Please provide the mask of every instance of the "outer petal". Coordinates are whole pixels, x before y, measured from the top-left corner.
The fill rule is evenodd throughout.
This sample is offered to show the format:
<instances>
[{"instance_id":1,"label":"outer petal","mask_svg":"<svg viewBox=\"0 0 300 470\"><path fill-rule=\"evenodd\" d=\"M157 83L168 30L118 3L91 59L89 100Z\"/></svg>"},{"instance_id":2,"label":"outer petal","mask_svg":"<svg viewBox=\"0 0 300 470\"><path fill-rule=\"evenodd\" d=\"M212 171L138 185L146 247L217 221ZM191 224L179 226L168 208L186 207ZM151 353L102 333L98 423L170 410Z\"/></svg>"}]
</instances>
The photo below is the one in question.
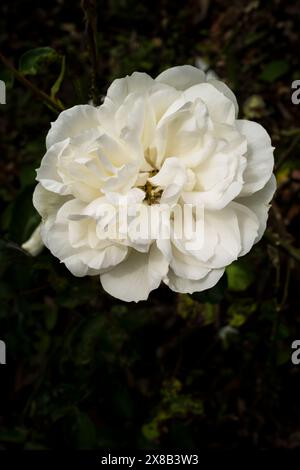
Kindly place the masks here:
<instances>
[{"instance_id":1,"label":"outer petal","mask_svg":"<svg viewBox=\"0 0 300 470\"><path fill-rule=\"evenodd\" d=\"M52 192L64 195L69 193L68 185L65 185L57 171L57 164L58 160L68 146L70 142L69 138L52 145L46 153L42 159L40 168L37 171L37 180L41 182L45 189Z\"/></svg>"},{"instance_id":2,"label":"outer petal","mask_svg":"<svg viewBox=\"0 0 300 470\"><path fill-rule=\"evenodd\" d=\"M65 139L75 137L85 131L100 126L98 109L90 105L77 105L60 113L56 121L52 122L46 140L46 146L48 150L52 145Z\"/></svg>"},{"instance_id":3,"label":"outer petal","mask_svg":"<svg viewBox=\"0 0 300 470\"><path fill-rule=\"evenodd\" d=\"M26 242L22 244L22 248L33 256L37 256L42 250L44 246L44 244L42 240L40 231L41 227L41 224L39 224L30 237Z\"/></svg>"},{"instance_id":4,"label":"outer petal","mask_svg":"<svg viewBox=\"0 0 300 470\"><path fill-rule=\"evenodd\" d=\"M174 291L182 293L187 293L191 294L195 292L199 292L210 288L214 286L219 280L222 276L224 272L224 268L220 269L213 269L203 278L199 280L191 280L176 276L172 270L169 271L167 279L163 281Z\"/></svg>"},{"instance_id":5,"label":"outer petal","mask_svg":"<svg viewBox=\"0 0 300 470\"><path fill-rule=\"evenodd\" d=\"M219 80L213 79L209 79L208 82L209 84L213 85L216 89L222 93L230 100L231 100L234 105L236 114L236 118L238 115L238 109L239 111L238 104L236 98L234 94L228 86L223 82Z\"/></svg>"},{"instance_id":6,"label":"outer petal","mask_svg":"<svg viewBox=\"0 0 300 470\"><path fill-rule=\"evenodd\" d=\"M178 250L173 246L172 252L173 256L171 261L170 266L176 275L180 277L187 278L191 280L198 280L203 278L209 273L210 269L206 267L203 263L199 262L196 258L192 256L188 253L183 253Z\"/></svg>"},{"instance_id":7,"label":"outer petal","mask_svg":"<svg viewBox=\"0 0 300 470\"><path fill-rule=\"evenodd\" d=\"M238 224L240 236L241 248L240 252L238 253L238 257L243 256L249 252L256 240L258 233L259 225L259 221L254 212L247 207L232 201L230 205L233 209L237 217Z\"/></svg>"},{"instance_id":8,"label":"outer petal","mask_svg":"<svg viewBox=\"0 0 300 470\"><path fill-rule=\"evenodd\" d=\"M206 81L205 73L197 68L190 65L184 65L170 68L158 75L155 80L158 82L166 84L171 86L178 90L185 90L192 86Z\"/></svg>"},{"instance_id":9,"label":"outer petal","mask_svg":"<svg viewBox=\"0 0 300 470\"><path fill-rule=\"evenodd\" d=\"M257 236L254 242L255 244L261 239L266 228L267 221L268 217L268 213L270 206L270 202L276 190L276 180L273 174L270 179L267 183L264 188L250 196L246 197L239 198L235 201L240 204L244 205L252 211L257 217L259 221L259 227Z\"/></svg>"},{"instance_id":10,"label":"outer petal","mask_svg":"<svg viewBox=\"0 0 300 470\"><path fill-rule=\"evenodd\" d=\"M134 250L131 251L127 259L114 268L100 276L101 283L104 289L113 296L124 301L133 301L137 302L141 300L147 300L149 293L158 287L167 274L168 268L168 263L161 252L154 244L148 253L140 253Z\"/></svg>"},{"instance_id":11,"label":"outer petal","mask_svg":"<svg viewBox=\"0 0 300 470\"><path fill-rule=\"evenodd\" d=\"M51 192L47 190L39 183L35 188L33 195L33 204L36 209L43 218L45 218L50 215L56 212L69 198L61 196L55 193Z\"/></svg>"},{"instance_id":12,"label":"outer petal","mask_svg":"<svg viewBox=\"0 0 300 470\"><path fill-rule=\"evenodd\" d=\"M212 268L221 268L228 265L241 256L247 253L253 245L258 233L259 222L255 214L245 206L232 202L220 211L205 211L204 227L209 226L216 233L218 241L214 249L214 255L205 263ZM204 239L204 246L208 242ZM206 233L204 230L204 237Z\"/></svg>"},{"instance_id":13,"label":"outer petal","mask_svg":"<svg viewBox=\"0 0 300 470\"><path fill-rule=\"evenodd\" d=\"M264 128L259 124L255 122L244 120L236 120L236 128L247 138L248 146L246 155L247 161L247 166L244 172L244 184L240 196L244 196L249 195L263 188L269 180L271 176L274 164L273 149L270 137Z\"/></svg>"},{"instance_id":14,"label":"outer petal","mask_svg":"<svg viewBox=\"0 0 300 470\"><path fill-rule=\"evenodd\" d=\"M135 72L130 76L126 76L126 77L114 80L110 86L107 91L107 98L113 102L116 106L120 106L126 98L130 93L144 93L152 87L155 83L153 79L146 73Z\"/></svg>"},{"instance_id":15,"label":"outer petal","mask_svg":"<svg viewBox=\"0 0 300 470\"><path fill-rule=\"evenodd\" d=\"M41 234L45 245L49 248L53 255L60 259L72 273L73 275L83 277L81 276L99 274L105 270L121 262L127 254L127 246L117 245L110 241L100 241L91 249L86 217L81 220L79 217L82 213L85 206L77 200L73 199L65 203L58 211L56 217L52 216L47 218L46 222L42 225ZM74 233L74 224L78 224L76 233Z\"/></svg>"},{"instance_id":16,"label":"outer petal","mask_svg":"<svg viewBox=\"0 0 300 470\"><path fill-rule=\"evenodd\" d=\"M62 261L74 276L82 277L86 275L96 275L122 262L126 256L128 249L124 246L109 245L101 250L94 250L86 249L62 260Z\"/></svg>"}]
</instances>

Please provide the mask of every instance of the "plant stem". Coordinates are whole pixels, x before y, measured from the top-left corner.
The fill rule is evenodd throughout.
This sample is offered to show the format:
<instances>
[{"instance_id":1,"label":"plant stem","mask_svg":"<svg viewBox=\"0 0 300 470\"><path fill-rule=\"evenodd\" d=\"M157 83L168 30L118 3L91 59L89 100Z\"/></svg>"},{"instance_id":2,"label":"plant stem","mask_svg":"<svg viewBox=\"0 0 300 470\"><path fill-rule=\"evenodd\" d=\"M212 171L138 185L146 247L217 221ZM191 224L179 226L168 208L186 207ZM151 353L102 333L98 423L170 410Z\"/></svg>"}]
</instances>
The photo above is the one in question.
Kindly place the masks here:
<instances>
[{"instance_id":1,"label":"plant stem","mask_svg":"<svg viewBox=\"0 0 300 470\"><path fill-rule=\"evenodd\" d=\"M88 48L89 56L91 64L91 95L94 106L99 106L101 104L101 100L98 85L99 78L98 63L98 56L97 33L97 0L82 0L81 5L85 15L86 27L86 31L88 44Z\"/></svg>"},{"instance_id":2,"label":"plant stem","mask_svg":"<svg viewBox=\"0 0 300 470\"><path fill-rule=\"evenodd\" d=\"M299 262L300 262L300 249L294 248L291 244L288 239L284 239L280 237L277 233L272 232L271 230L267 230L265 233L265 238L273 245L281 248L285 251L293 258Z\"/></svg>"},{"instance_id":3,"label":"plant stem","mask_svg":"<svg viewBox=\"0 0 300 470\"><path fill-rule=\"evenodd\" d=\"M12 64L0 51L0 59L2 62L10 71L18 81L31 91L31 93L41 100L46 104L53 110L58 113L65 109L60 103L55 101L48 95L37 87L22 75Z\"/></svg>"}]
</instances>

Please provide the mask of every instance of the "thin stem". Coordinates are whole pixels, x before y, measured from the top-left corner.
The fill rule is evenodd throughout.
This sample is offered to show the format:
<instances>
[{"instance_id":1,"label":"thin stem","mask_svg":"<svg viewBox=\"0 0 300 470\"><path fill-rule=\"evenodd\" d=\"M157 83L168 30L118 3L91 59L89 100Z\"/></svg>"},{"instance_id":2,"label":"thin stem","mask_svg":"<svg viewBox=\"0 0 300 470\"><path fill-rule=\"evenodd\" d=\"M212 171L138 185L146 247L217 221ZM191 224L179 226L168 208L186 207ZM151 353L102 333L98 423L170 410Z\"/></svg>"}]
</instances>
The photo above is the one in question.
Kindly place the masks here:
<instances>
[{"instance_id":1,"label":"thin stem","mask_svg":"<svg viewBox=\"0 0 300 470\"><path fill-rule=\"evenodd\" d=\"M85 15L86 27L86 31L88 44L88 48L89 56L91 64L91 93L93 104L98 107L101 103L101 100L98 85L99 78L98 59L97 31L97 0L82 0L81 5Z\"/></svg>"},{"instance_id":2,"label":"thin stem","mask_svg":"<svg viewBox=\"0 0 300 470\"><path fill-rule=\"evenodd\" d=\"M0 51L0 59L5 66L9 69L16 79L28 89L34 95L48 105L52 109L57 112L61 112L64 108L60 103L55 101L48 95L37 87L22 75L12 64Z\"/></svg>"},{"instance_id":3,"label":"thin stem","mask_svg":"<svg viewBox=\"0 0 300 470\"><path fill-rule=\"evenodd\" d=\"M297 261L300 262L300 249L294 248L291 244L288 239L284 239L280 237L277 233L272 232L271 230L267 230L265 233L265 238L273 245L281 248L285 251L293 258Z\"/></svg>"}]
</instances>

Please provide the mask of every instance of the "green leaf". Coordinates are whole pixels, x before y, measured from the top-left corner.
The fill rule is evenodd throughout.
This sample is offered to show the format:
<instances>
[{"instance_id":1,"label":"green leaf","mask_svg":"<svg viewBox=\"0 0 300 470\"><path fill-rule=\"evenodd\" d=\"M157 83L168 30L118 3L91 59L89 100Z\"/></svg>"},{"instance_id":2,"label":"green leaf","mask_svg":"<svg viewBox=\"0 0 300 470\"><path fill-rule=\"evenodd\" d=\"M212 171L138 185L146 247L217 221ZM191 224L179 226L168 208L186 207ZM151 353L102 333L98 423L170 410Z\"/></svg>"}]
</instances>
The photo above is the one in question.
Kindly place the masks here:
<instances>
[{"instance_id":1,"label":"green leaf","mask_svg":"<svg viewBox=\"0 0 300 470\"><path fill-rule=\"evenodd\" d=\"M239 260L227 267L226 270L228 282L228 286L229 290L238 292L246 290L254 281L254 275L253 270L251 265L242 260Z\"/></svg>"},{"instance_id":2,"label":"green leaf","mask_svg":"<svg viewBox=\"0 0 300 470\"><path fill-rule=\"evenodd\" d=\"M31 49L23 54L20 59L19 64L19 71L24 75L35 75L42 70L45 65L51 63L61 60L61 56L53 49L49 47L41 47L39 48Z\"/></svg>"},{"instance_id":3,"label":"green leaf","mask_svg":"<svg viewBox=\"0 0 300 470\"><path fill-rule=\"evenodd\" d=\"M269 63L265 66L260 76L260 79L266 82L271 83L275 81L287 73L289 69L289 65L287 61L283 60L277 60Z\"/></svg>"}]
</instances>

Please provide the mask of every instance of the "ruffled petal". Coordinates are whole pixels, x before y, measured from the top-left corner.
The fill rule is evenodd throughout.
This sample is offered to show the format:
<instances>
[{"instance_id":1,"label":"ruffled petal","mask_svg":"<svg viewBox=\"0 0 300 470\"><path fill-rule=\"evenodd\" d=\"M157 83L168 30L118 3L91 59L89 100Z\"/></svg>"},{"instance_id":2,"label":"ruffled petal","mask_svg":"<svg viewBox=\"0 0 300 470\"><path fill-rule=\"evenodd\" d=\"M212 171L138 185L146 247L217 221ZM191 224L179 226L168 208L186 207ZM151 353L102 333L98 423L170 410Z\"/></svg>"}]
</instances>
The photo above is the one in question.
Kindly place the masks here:
<instances>
[{"instance_id":1,"label":"ruffled petal","mask_svg":"<svg viewBox=\"0 0 300 470\"><path fill-rule=\"evenodd\" d=\"M264 128L259 124L255 122L244 120L236 120L236 126L240 133L246 137L248 146L246 155L247 165L243 175L244 183L240 196L250 195L264 187L269 180L273 171L274 161L273 153L274 147L272 147L270 137Z\"/></svg>"},{"instance_id":2,"label":"ruffled petal","mask_svg":"<svg viewBox=\"0 0 300 470\"><path fill-rule=\"evenodd\" d=\"M174 291L181 293L187 293L191 294L195 292L200 292L204 290L209 289L218 283L224 272L224 268L222 269L212 269L204 278L197 280L192 280L184 278L178 276L171 270L169 271L167 279L163 281Z\"/></svg>"},{"instance_id":3,"label":"ruffled petal","mask_svg":"<svg viewBox=\"0 0 300 470\"><path fill-rule=\"evenodd\" d=\"M266 184L265 187L250 196L242 197L237 198L236 201L250 209L256 216L259 222L258 233L254 241L255 244L261 239L266 228L267 221L268 217L268 213L271 206L270 202L276 190L276 179L273 174L270 179Z\"/></svg>"},{"instance_id":4,"label":"ruffled petal","mask_svg":"<svg viewBox=\"0 0 300 470\"><path fill-rule=\"evenodd\" d=\"M170 68L158 75L155 80L158 82L166 84L173 87L178 90L185 90L192 86L206 81L206 77L204 72L197 68L190 65L186 65L182 66L178 66Z\"/></svg>"},{"instance_id":5,"label":"ruffled petal","mask_svg":"<svg viewBox=\"0 0 300 470\"><path fill-rule=\"evenodd\" d=\"M47 190L39 183L35 188L33 195L33 204L35 208L44 219L49 216L57 212L57 211L69 198L69 196L62 197L56 193Z\"/></svg>"},{"instance_id":6,"label":"ruffled petal","mask_svg":"<svg viewBox=\"0 0 300 470\"><path fill-rule=\"evenodd\" d=\"M116 106L120 106L125 100L127 96L131 93L144 93L148 91L155 83L153 79L146 73L134 72L132 75L122 78L114 80L110 86L107 91L107 99L111 100Z\"/></svg>"},{"instance_id":7,"label":"ruffled petal","mask_svg":"<svg viewBox=\"0 0 300 470\"><path fill-rule=\"evenodd\" d=\"M184 96L187 101L194 101L200 98L206 105L208 109L210 116L212 120L220 123L233 124L235 120L236 116L236 111L234 103L225 94L210 83L202 83L198 85L195 85L183 92Z\"/></svg>"},{"instance_id":8,"label":"ruffled petal","mask_svg":"<svg viewBox=\"0 0 300 470\"><path fill-rule=\"evenodd\" d=\"M90 105L76 105L76 106L61 112L56 121L52 122L46 140L46 146L49 150L51 146L68 138L75 137L87 130L100 126L98 109Z\"/></svg>"},{"instance_id":9,"label":"ruffled petal","mask_svg":"<svg viewBox=\"0 0 300 470\"><path fill-rule=\"evenodd\" d=\"M219 80L215 79L210 79L209 78L208 83L212 85L219 91L225 95L233 104L235 109L235 117L239 116L238 115L239 107L238 109L238 104L236 98L234 94L228 86L223 82Z\"/></svg>"},{"instance_id":10,"label":"ruffled petal","mask_svg":"<svg viewBox=\"0 0 300 470\"><path fill-rule=\"evenodd\" d=\"M158 287L167 274L168 268L168 263L160 250L154 244L148 253L142 253L132 250L124 261L114 268L100 276L101 283L105 291L117 298L128 302L133 301L137 302L141 300L147 300L150 292Z\"/></svg>"}]
</instances>

